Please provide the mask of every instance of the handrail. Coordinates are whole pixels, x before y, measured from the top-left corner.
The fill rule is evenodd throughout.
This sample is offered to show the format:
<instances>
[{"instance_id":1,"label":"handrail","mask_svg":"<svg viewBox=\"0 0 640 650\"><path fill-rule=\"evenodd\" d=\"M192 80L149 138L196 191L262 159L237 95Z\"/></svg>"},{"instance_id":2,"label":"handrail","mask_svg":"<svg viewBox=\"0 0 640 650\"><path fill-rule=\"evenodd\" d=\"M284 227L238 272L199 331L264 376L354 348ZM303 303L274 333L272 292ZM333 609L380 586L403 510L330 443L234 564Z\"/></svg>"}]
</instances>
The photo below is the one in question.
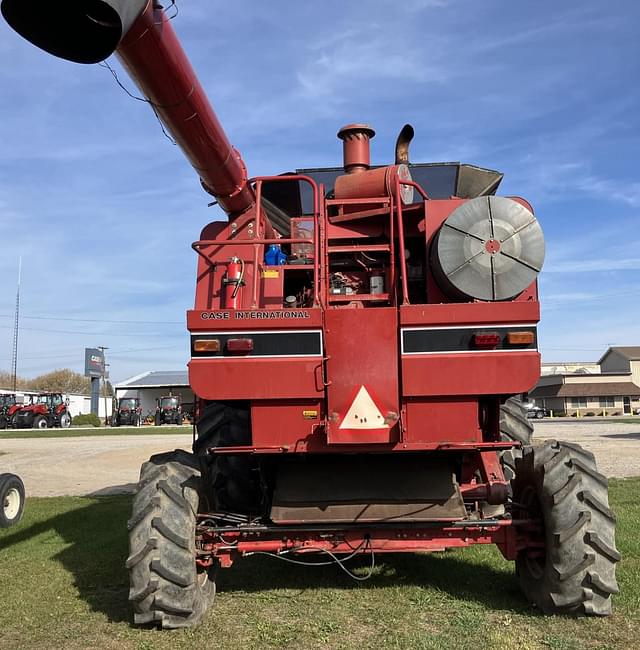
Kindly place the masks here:
<instances>
[{"instance_id":1,"label":"handrail","mask_svg":"<svg viewBox=\"0 0 640 650\"><path fill-rule=\"evenodd\" d=\"M261 202L262 194L262 183L267 182L301 181L308 183L311 187L313 195L313 212L314 234L313 238L270 238L260 237L249 239L234 238L230 239L200 240L192 243L191 248L211 266L213 266L212 260L200 249L210 246L223 247L227 245L254 245L252 299L252 308L256 308L258 303L258 281L259 249L260 245L275 244L310 244L314 246L314 305L320 305L320 281L319 258L320 254L319 229L319 192L318 187L313 178L302 174L291 174L279 176L263 176L250 179L249 185L254 185L255 191L257 211L256 224L256 232L259 236L265 232Z\"/></svg>"}]
</instances>

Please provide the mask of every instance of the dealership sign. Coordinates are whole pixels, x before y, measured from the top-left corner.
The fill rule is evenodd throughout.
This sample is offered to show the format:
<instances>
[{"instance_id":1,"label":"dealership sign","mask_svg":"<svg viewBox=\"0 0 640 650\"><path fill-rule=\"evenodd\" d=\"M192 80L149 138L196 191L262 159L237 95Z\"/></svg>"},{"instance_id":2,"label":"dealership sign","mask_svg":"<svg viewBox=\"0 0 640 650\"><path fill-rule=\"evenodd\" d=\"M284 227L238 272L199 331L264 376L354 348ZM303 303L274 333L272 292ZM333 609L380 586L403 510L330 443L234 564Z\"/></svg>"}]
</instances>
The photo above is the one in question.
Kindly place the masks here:
<instances>
[{"instance_id":1,"label":"dealership sign","mask_svg":"<svg viewBox=\"0 0 640 650\"><path fill-rule=\"evenodd\" d=\"M102 377L105 369L105 364L104 353L100 349L94 348L85 348L85 370L84 375L90 377Z\"/></svg>"}]
</instances>

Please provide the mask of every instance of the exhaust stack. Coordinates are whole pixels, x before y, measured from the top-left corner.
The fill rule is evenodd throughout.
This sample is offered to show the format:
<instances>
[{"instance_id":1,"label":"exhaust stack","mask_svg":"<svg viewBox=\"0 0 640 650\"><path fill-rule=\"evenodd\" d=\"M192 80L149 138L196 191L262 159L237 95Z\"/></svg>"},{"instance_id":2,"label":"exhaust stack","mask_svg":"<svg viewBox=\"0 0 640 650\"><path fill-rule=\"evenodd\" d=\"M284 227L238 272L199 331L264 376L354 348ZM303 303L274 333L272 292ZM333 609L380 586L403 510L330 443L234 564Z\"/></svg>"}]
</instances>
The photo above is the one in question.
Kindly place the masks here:
<instances>
[{"instance_id":1,"label":"exhaust stack","mask_svg":"<svg viewBox=\"0 0 640 650\"><path fill-rule=\"evenodd\" d=\"M246 168L239 153L233 148L220 124L162 7L153 0L78 0L48 3L37 0L2 0L0 6L2 14L10 26L32 44L56 56L78 63L96 63L115 53L140 89L199 175L205 189L217 199L221 207L231 216L241 213L255 206L255 197L247 179Z\"/></svg>"}]
</instances>

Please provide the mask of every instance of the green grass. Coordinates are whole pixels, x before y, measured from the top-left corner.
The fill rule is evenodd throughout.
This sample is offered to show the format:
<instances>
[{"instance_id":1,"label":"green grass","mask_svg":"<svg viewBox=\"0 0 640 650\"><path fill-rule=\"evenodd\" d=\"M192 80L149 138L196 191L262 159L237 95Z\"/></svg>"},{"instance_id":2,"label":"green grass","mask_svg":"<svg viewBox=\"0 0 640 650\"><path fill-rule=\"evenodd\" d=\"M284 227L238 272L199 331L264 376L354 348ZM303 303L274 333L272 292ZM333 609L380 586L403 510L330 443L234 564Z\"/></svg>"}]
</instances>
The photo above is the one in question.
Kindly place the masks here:
<instances>
[{"instance_id":1,"label":"green grass","mask_svg":"<svg viewBox=\"0 0 640 650\"><path fill-rule=\"evenodd\" d=\"M130 506L130 497L28 499L24 520L18 527L0 532L0 648L126 649L271 648L394 648L483 650L487 648L527 650L540 648L566 650L637 648L640 635L640 504L640 479L611 481L611 501L619 519L618 546L623 555L618 571L621 594L614 599L615 615L605 619L579 619L540 616L521 596L512 568L493 547L481 547L442 554L381 556L374 579L357 585L335 567L293 567L264 556L240 560L232 569L221 571L218 596L204 623L196 629L170 632L133 629L127 599L127 576L123 566L127 551L126 521Z\"/></svg>"},{"instance_id":2,"label":"green grass","mask_svg":"<svg viewBox=\"0 0 640 650\"><path fill-rule=\"evenodd\" d=\"M192 426L163 426L159 427L151 426L145 426L141 427L114 427L92 428L82 428L30 430L23 430L9 429L0 431L0 440L5 439L26 439L83 437L136 435L183 434L191 434L192 430Z\"/></svg>"}]
</instances>

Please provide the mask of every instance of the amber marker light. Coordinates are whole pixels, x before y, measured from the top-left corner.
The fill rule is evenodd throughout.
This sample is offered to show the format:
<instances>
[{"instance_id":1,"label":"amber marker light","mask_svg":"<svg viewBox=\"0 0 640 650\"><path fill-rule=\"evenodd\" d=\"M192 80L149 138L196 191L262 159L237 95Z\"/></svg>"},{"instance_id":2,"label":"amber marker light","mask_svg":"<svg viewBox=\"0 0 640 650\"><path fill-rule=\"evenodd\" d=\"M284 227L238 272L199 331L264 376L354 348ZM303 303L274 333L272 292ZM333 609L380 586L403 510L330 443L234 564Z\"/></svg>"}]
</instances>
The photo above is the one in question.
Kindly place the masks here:
<instances>
[{"instance_id":1,"label":"amber marker light","mask_svg":"<svg viewBox=\"0 0 640 650\"><path fill-rule=\"evenodd\" d=\"M194 342L194 352L220 352L220 343L219 339L196 339Z\"/></svg>"},{"instance_id":2,"label":"amber marker light","mask_svg":"<svg viewBox=\"0 0 640 650\"><path fill-rule=\"evenodd\" d=\"M507 333L507 343L510 345L529 345L534 343L534 333L530 331L514 331Z\"/></svg>"}]
</instances>

